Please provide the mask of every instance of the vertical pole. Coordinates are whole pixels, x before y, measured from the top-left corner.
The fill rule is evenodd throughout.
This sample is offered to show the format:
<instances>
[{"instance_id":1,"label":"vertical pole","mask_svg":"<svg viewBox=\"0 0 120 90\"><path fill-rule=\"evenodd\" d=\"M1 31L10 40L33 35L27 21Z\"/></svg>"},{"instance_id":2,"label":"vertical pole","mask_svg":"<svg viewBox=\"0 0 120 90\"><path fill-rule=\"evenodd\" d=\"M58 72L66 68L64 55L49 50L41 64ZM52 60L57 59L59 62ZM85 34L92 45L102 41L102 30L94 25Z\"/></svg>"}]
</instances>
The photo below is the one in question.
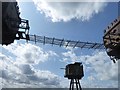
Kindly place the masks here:
<instances>
[{"instance_id":1,"label":"vertical pole","mask_svg":"<svg viewBox=\"0 0 120 90\"><path fill-rule=\"evenodd\" d=\"M78 84L77 79L75 79L76 87L77 90L78 90Z\"/></svg>"},{"instance_id":2,"label":"vertical pole","mask_svg":"<svg viewBox=\"0 0 120 90\"><path fill-rule=\"evenodd\" d=\"M45 45L45 35L44 38L43 44Z\"/></svg>"},{"instance_id":3,"label":"vertical pole","mask_svg":"<svg viewBox=\"0 0 120 90\"><path fill-rule=\"evenodd\" d=\"M36 43L36 35L34 35L35 41L35 45Z\"/></svg>"},{"instance_id":4,"label":"vertical pole","mask_svg":"<svg viewBox=\"0 0 120 90\"><path fill-rule=\"evenodd\" d=\"M74 90L74 79L72 79L72 90Z\"/></svg>"},{"instance_id":5,"label":"vertical pole","mask_svg":"<svg viewBox=\"0 0 120 90\"><path fill-rule=\"evenodd\" d=\"M76 89L78 90L82 90L79 80L79 79L71 79L70 83L70 87L69 90L74 90L74 84L76 84ZM73 81L75 80L75 82Z\"/></svg>"},{"instance_id":6,"label":"vertical pole","mask_svg":"<svg viewBox=\"0 0 120 90\"><path fill-rule=\"evenodd\" d=\"M73 90L71 89L72 87L71 88L72 84L72 79L71 79L70 84L70 86L69 90Z\"/></svg>"},{"instance_id":7,"label":"vertical pole","mask_svg":"<svg viewBox=\"0 0 120 90\"><path fill-rule=\"evenodd\" d=\"M78 78L78 82L80 90L82 90L79 80Z\"/></svg>"}]
</instances>

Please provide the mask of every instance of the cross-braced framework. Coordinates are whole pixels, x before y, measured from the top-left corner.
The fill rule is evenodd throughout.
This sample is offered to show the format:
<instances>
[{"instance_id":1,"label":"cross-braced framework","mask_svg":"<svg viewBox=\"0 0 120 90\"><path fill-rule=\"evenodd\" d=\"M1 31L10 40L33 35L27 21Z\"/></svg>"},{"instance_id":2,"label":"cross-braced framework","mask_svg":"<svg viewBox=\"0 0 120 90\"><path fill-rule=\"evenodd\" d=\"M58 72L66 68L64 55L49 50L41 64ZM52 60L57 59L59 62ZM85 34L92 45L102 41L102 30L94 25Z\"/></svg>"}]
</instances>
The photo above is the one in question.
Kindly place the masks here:
<instances>
[{"instance_id":1,"label":"cross-braced framework","mask_svg":"<svg viewBox=\"0 0 120 90\"><path fill-rule=\"evenodd\" d=\"M96 43L86 42L77 41L69 40L60 39L47 37L43 36L31 35L29 36L30 40L30 41L34 41L35 43L39 42L38 43L48 44L57 45L61 47L62 46L69 47L73 47L73 48L77 47L82 48L95 49L105 49L104 45L100 43Z\"/></svg>"},{"instance_id":2,"label":"cross-braced framework","mask_svg":"<svg viewBox=\"0 0 120 90\"><path fill-rule=\"evenodd\" d=\"M76 89L78 90L82 90L79 79L71 79L70 83L70 87L69 90L74 90L75 88L75 83L76 85Z\"/></svg>"},{"instance_id":3,"label":"cross-braced framework","mask_svg":"<svg viewBox=\"0 0 120 90\"><path fill-rule=\"evenodd\" d=\"M29 21L25 19L21 19L20 17L20 20L17 20L13 18L6 18L5 20L7 25L14 29L19 28L19 30L17 31L15 39L19 39L17 40L22 39L30 40L29 39L29 29L30 29L29 25ZM18 34L18 35L17 36L17 34Z\"/></svg>"}]
</instances>

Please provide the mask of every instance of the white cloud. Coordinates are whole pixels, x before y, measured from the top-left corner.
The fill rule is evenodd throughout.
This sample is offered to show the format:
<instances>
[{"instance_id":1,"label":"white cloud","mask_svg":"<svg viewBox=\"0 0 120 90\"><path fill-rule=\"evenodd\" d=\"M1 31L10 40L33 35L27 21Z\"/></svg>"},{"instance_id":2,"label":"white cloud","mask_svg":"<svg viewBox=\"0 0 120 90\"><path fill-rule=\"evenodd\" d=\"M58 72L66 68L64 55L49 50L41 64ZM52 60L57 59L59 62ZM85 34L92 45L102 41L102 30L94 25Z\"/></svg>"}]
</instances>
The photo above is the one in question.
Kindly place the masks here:
<instances>
[{"instance_id":1,"label":"white cloud","mask_svg":"<svg viewBox=\"0 0 120 90\"><path fill-rule=\"evenodd\" d=\"M24 88L31 87L39 88L46 87L60 87L60 77L49 71L38 70L28 64L21 64L17 65L17 64L11 62L12 60L13 62L13 60L6 56L0 53L0 57L2 57L1 61L0 59L0 64L2 64L2 67L0 69L0 74L1 72L0 79L2 79L2 87L17 88L26 87Z\"/></svg>"},{"instance_id":2,"label":"white cloud","mask_svg":"<svg viewBox=\"0 0 120 90\"><path fill-rule=\"evenodd\" d=\"M96 74L96 78L99 80L116 80L117 82L118 78L118 63L114 64L109 58L106 53L107 52L96 52L91 56L87 56L85 61L85 59L81 60L87 64L87 65L91 65L92 70L94 70Z\"/></svg>"},{"instance_id":3,"label":"white cloud","mask_svg":"<svg viewBox=\"0 0 120 90\"><path fill-rule=\"evenodd\" d=\"M89 76L88 79L90 81L94 80L96 79L92 76Z\"/></svg>"},{"instance_id":4,"label":"white cloud","mask_svg":"<svg viewBox=\"0 0 120 90\"><path fill-rule=\"evenodd\" d=\"M74 62L77 61L78 58L77 57L73 51L67 51L69 52L61 53L67 58L63 59L66 61L69 60L70 57L70 60Z\"/></svg>"},{"instance_id":5,"label":"white cloud","mask_svg":"<svg viewBox=\"0 0 120 90\"><path fill-rule=\"evenodd\" d=\"M17 57L16 63L20 63L27 64L25 63L30 64L39 64L40 62L44 62L48 60L49 58L53 56L57 56L57 54L55 52L51 51L45 51L41 48L37 46L30 44L19 44L15 43L17 44L13 44L6 46L3 47L6 49L10 52Z\"/></svg>"},{"instance_id":6,"label":"white cloud","mask_svg":"<svg viewBox=\"0 0 120 90\"><path fill-rule=\"evenodd\" d=\"M46 51L37 46L29 44L19 44L15 43L17 44L12 44L9 46L2 47L12 53L15 57L13 58L7 55L1 54L0 52L0 59L1 57L0 64L0 73L3 73L0 75L0 79L3 78L2 83L3 81L3 87L17 87L15 88L24 87L31 87L35 88L46 87L69 87L69 81L60 77L57 75L47 70L39 70L34 67L34 65L38 64L38 62L41 64L41 63L46 61L52 56L58 56L55 52L51 51ZM76 54L74 50L70 48L67 52L63 52L62 55L63 59L66 58L66 61L70 63L73 62L78 61L82 61L85 71L85 79L83 78L81 82L82 87L86 88L90 88L103 87L103 88L107 87L117 87L118 83L117 79L118 75L118 69L117 64L114 64L109 58L105 52L101 51L100 52L96 51L90 56L91 55L83 55L81 56ZM29 55L32 58L29 62ZM38 55L42 58L43 56L43 59L38 59L39 58ZM37 60L36 59L39 61L33 61L33 60ZM107 83L109 84L104 84ZM87 73L87 77L86 75Z\"/></svg>"},{"instance_id":7,"label":"white cloud","mask_svg":"<svg viewBox=\"0 0 120 90\"><path fill-rule=\"evenodd\" d=\"M103 10L106 5L106 3L104 2L99 2L102 0L97 0L97 2L84 2L86 1L82 2L47 2L44 0L45 1L41 0L38 0L40 1L33 0L34 3L37 8L38 11L39 9L40 13L44 13L47 18L49 17L53 22L58 22L62 21L66 22L71 20L73 19L77 19L81 21L85 21L90 19L91 18L96 14L97 14Z\"/></svg>"},{"instance_id":8,"label":"white cloud","mask_svg":"<svg viewBox=\"0 0 120 90\"><path fill-rule=\"evenodd\" d=\"M106 53L105 51L96 51L91 55L83 55L79 56L81 55L77 56L75 52L76 51L70 50L68 50L68 51L61 54L64 56L63 61L66 60L65 62L69 62L70 63L78 61L83 63L85 76L87 79L87 82L83 79L83 86L86 86L86 84L89 83L87 84L91 83L90 86L91 87L95 88L96 87L109 87L107 86L113 87L117 87L118 83L117 85L118 81L118 62L114 64L109 58ZM105 86L104 84L101 84L101 82L111 82ZM98 81L97 82L99 81L99 84L94 81ZM87 77L86 76L86 74L88 74ZM88 88L89 86L89 85L87 86ZM112 84L115 83L117 84Z\"/></svg>"},{"instance_id":9,"label":"white cloud","mask_svg":"<svg viewBox=\"0 0 120 90\"><path fill-rule=\"evenodd\" d=\"M60 77L51 72L47 70L44 70L36 69L34 66L38 64L42 64L39 62L44 62L48 60L49 58L53 56L57 56L57 54L55 52L51 51L45 51L41 48L37 46L30 44L20 44L14 43L12 44L7 46L3 46L3 48L10 52L6 54L7 55L0 53L0 72L0 79L2 79L2 86L5 87L14 88L25 87L25 88L29 87L33 88L52 87L60 87ZM11 52L13 57L9 57L12 55L10 54Z\"/></svg>"},{"instance_id":10,"label":"white cloud","mask_svg":"<svg viewBox=\"0 0 120 90\"><path fill-rule=\"evenodd\" d=\"M28 64L23 64L19 65L19 67L21 70L23 74L31 75L35 73L31 68L32 67Z\"/></svg>"}]
</instances>

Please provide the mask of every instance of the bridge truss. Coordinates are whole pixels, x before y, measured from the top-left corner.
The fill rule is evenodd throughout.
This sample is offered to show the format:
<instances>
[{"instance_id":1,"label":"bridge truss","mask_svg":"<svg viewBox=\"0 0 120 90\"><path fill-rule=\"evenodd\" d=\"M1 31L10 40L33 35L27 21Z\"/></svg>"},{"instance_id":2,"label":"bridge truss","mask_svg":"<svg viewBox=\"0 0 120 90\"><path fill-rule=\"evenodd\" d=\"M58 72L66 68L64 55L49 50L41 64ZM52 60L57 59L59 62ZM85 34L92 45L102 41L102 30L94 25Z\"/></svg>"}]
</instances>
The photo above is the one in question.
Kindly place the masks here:
<instances>
[{"instance_id":1,"label":"bridge truss","mask_svg":"<svg viewBox=\"0 0 120 90\"><path fill-rule=\"evenodd\" d=\"M55 38L53 37L54 38L42 36L33 35L29 35L30 41L35 41L33 42L38 43L36 42L46 44L56 45L61 47L62 46L67 47L71 47L76 48L74 47L82 48L95 49L105 49L104 44L98 43L85 42L79 41L68 40Z\"/></svg>"}]
</instances>

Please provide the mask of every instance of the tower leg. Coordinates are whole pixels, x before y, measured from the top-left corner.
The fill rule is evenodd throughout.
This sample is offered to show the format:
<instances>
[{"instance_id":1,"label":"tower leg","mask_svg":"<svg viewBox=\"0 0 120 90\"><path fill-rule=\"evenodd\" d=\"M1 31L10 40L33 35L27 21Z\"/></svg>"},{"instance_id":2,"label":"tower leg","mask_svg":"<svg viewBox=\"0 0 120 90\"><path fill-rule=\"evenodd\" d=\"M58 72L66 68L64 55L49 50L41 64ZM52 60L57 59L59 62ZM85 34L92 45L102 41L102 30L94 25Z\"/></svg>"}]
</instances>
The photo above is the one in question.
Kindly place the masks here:
<instances>
[{"instance_id":1,"label":"tower leg","mask_svg":"<svg viewBox=\"0 0 120 90\"><path fill-rule=\"evenodd\" d=\"M78 83L80 90L82 90L79 80L78 78Z\"/></svg>"},{"instance_id":2,"label":"tower leg","mask_svg":"<svg viewBox=\"0 0 120 90\"><path fill-rule=\"evenodd\" d=\"M72 90L74 90L74 79L72 79Z\"/></svg>"},{"instance_id":3,"label":"tower leg","mask_svg":"<svg viewBox=\"0 0 120 90\"><path fill-rule=\"evenodd\" d=\"M77 90L78 90L78 84L77 79L75 79L76 87Z\"/></svg>"},{"instance_id":4,"label":"tower leg","mask_svg":"<svg viewBox=\"0 0 120 90\"><path fill-rule=\"evenodd\" d=\"M69 90L73 90L71 89L72 87L72 78L70 82L70 86Z\"/></svg>"},{"instance_id":5,"label":"tower leg","mask_svg":"<svg viewBox=\"0 0 120 90\"><path fill-rule=\"evenodd\" d=\"M74 89L74 84L76 84L76 89L78 90L82 90L79 80L80 79L71 79L70 83L70 87L69 90L74 90L75 88ZM75 82L74 83L74 81L75 81Z\"/></svg>"}]
</instances>

